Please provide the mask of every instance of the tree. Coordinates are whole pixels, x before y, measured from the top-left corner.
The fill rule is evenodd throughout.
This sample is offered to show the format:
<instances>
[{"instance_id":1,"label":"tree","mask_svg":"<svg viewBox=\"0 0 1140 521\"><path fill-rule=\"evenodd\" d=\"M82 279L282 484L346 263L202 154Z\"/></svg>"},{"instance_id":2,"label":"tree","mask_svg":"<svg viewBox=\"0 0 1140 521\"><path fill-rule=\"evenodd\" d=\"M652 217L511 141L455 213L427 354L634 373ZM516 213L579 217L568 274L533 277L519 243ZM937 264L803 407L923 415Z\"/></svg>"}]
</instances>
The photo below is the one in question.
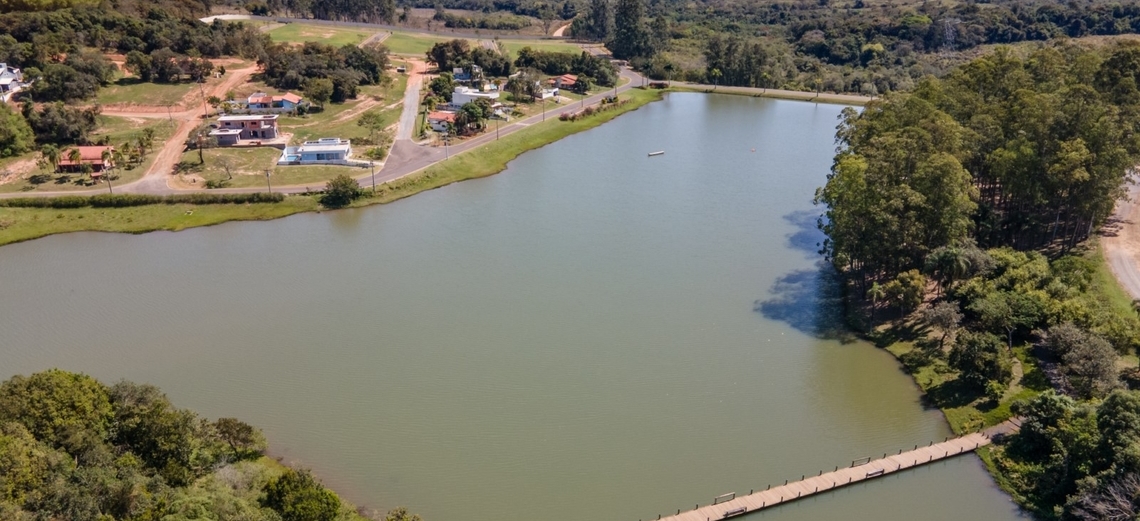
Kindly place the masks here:
<instances>
[{"instance_id":1,"label":"tree","mask_svg":"<svg viewBox=\"0 0 1140 521\"><path fill-rule=\"evenodd\" d=\"M720 79L723 77L723 73L717 68L712 68L709 72L709 78L713 81L714 85L714 90L715 90Z\"/></svg>"},{"instance_id":2,"label":"tree","mask_svg":"<svg viewBox=\"0 0 1140 521\"><path fill-rule=\"evenodd\" d=\"M922 317L924 323L931 327L941 331L941 335L939 339L938 347L940 351L942 350L946 339L957 331L963 317L960 311L957 303L943 301L925 310Z\"/></svg>"},{"instance_id":3,"label":"tree","mask_svg":"<svg viewBox=\"0 0 1140 521\"><path fill-rule=\"evenodd\" d=\"M616 5L614 11L614 34L609 46L615 58L622 59L631 59L641 57L650 57L653 53L649 32L644 22L645 10L643 0L616 0Z\"/></svg>"},{"instance_id":4,"label":"tree","mask_svg":"<svg viewBox=\"0 0 1140 521\"><path fill-rule=\"evenodd\" d=\"M333 91L333 84L331 80L326 78L311 78L305 81L304 90L306 96L319 105L323 109L325 105L331 98Z\"/></svg>"},{"instance_id":5,"label":"tree","mask_svg":"<svg viewBox=\"0 0 1140 521\"><path fill-rule=\"evenodd\" d=\"M384 521L422 521L419 515L409 513L405 507L398 507L389 511L386 515Z\"/></svg>"},{"instance_id":6,"label":"tree","mask_svg":"<svg viewBox=\"0 0 1140 521\"><path fill-rule=\"evenodd\" d=\"M321 204L330 208L340 208L349 205L354 200L363 195L358 182L347 175L341 174L329 181L326 186L325 192L321 199Z\"/></svg>"},{"instance_id":7,"label":"tree","mask_svg":"<svg viewBox=\"0 0 1140 521\"><path fill-rule=\"evenodd\" d=\"M71 148L67 153L67 157L70 163L74 165L79 165L81 161L82 155L80 151L76 148Z\"/></svg>"},{"instance_id":8,"label":"tree","mask_svg":"<svg viewBox=\"0 0 1140 521\"><path fill-rule=\"evenodd\" d=\"M296 471L288 468L281 476L271 479L264 487L265 496L262 500L262 504L278 513L283 521L329 521L337 518L341 505L340 500L337 495L323 486L306 470Z\"/></svg>"},{"instance_id":9,"label":"tree","mask_svg":"<svg viewBox=\"0 0 1140 521\"><path fill-rule=\"evenodd\" d=\"M870 320L873 328L874 324L874 317L879 301L885 299L888 295L884 287L876 282L874 282L868 290L866 296L867 299L871 301L871 313Z\"/></svg>"},{"instance_id":10,"label":"tree","mask_svg":"<svg viewBox=\"0 0 1140 521\"><path fill-rule=\"evenodd\" d=\"M576 20L572 26L573 34L578 38L589 39L604 42L612 38L614 29L614 15L609 0L590 0L589 10L586 17Z\"/></svg>"},{"instance_id":11,"label":"tree","mask_svg":"<svg viewBox=\"0 0 1140 521\"><path fill-rule=\"evenodd\" d=\"M255 457L263 453L266 448L266 442L262 433L252 426L235 418L219 418L214 424L214 428L221 440L228 444L236 457L240 459Z\"/></svg>"},{"instance_id":12,"label":"tree","mask_svg":"<svg viewBox=\"0 0 1140 521\"><path fill-rule=\"evenodd\" d=\"M116 445L126 447L143 461L147 467L153 469L169 483L175 486L185 486L197 478L201 469L195 468L192 458L197 447L197 418L192 412L175 408L164 394L156 386L145 384L136 384L124 381L116 384L110 388L110 396L114 411L116 427L113 440Z\"/></svg>"},{"instance_id":13,"label":"tree","mask_svg":"<svg viewBox=\"0 0 1140 521\"><path fill-rule=\"evenodd\" d=\"M374 110L372 111L368 111L361 115L357 123L361 127L368 129L369 133L368 139L370 143L374 142L374 137L376 133L381 131L385 128L386 124L379 110Z\"/></svg>"},{"instance_id":14,"label":"tree","mask_svg":"<svg viewBox=\"0 0 1140 521\"><path fill-rule=\"evenodd\" d=\"M1008 382L1012 375L1011 364L1007 351L1003 347L998 336L988 333L978 333L966 331L959 335L949 357L949 362L951 366L959 371L961 380L978 390L985 390L987 382L992 381L1004 384Z\"/></svg>"},{"instance_id":15,"label":"tree","mask_svg":"<svg viewBox=\"0 0 1140 521\"><path fill-rule=\"evenodd\" d=\"M1069 322L1051 327L1045 332L1043 344L1062 362L1062 370L1077 396L1084 398L1102 398L1119 385L1118 372L1115 365L1117 356L1115 351L1107 341L1097 335L1084 330Z\"/></svg>"},{"instance_id":16,"label":"tree","mask_svg":"<svg viewBox=\"0 0 1140 521\"><path fill-rule=\"evenodd\" d=\"M40 151L42 167L50 166L52 171L56 171L61 157L60 149L57 146L50 144L42 146Z\"/></svg>"},{"instance_id":17,"label":"tree","mask_svg":"<svg viewBox=\"0 0 1140 521\"><path fill-rule=\"evenodd\" d=\"M27 377L15 376L0 385L0 424L7 422L17 422L23 424L35 438L57 448L76 449L71 443L73 434L87 432L100 439L107 434L112 418L112 408L107 388L90 376L53 369Z\"/></svg>"},{"instance_id":18,"label":"tree","mask_svg":"<svg viewBox=\"0 0 1140 521\"><path fill-rule=\"evenodd\" d=\"M32 149L34 145L34 132L22 115L13 111L5 104L0 104L0 158L15 156L22 154Z\"/></svg>"},{"instance_id":19,"label":"tree","mask_svg":"<svg viewBox=\"0 0 1140 521\"><path fill-rule=\"evenodd\" d=\"M436 64L441 72L449 72L454 68L464 66L466 61L470 60L471 50L470 45L468 41L464 39L454 39L449 41L436 43L427 53L427 62Z\"/></svg>"},{"instance_id":20,"label":"tree","mask_svg":"<svg viewBox=\"0 0 1140 521\"><path fill-rule=\"evenodd\" d=\"M980 319L988 330L1006 332L1008 349L1012 349L1012 336L1020 328L1029 328L1036 324L1041 314L1041 310L1037 302L1030 297L1022 293L1006 291L994 291L971 303L967 308L971 311L978 314Z\"/></svg>"}]
</instances>

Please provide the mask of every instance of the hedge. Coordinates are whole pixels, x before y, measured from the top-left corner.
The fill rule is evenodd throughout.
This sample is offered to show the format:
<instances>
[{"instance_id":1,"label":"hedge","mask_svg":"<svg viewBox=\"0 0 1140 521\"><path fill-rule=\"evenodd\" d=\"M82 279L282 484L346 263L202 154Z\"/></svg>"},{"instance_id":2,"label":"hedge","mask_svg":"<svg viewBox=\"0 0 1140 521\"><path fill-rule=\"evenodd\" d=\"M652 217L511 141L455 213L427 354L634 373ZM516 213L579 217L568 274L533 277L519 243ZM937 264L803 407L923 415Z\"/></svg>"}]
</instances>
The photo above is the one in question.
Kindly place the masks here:
<instances>
[{"instance_id":1,"label":"hedge","mask_svg":"<svg viewBox=\"0 0 1140 521\"><path fill-rule=\"evenodd\" d=\"M276 193L253 192L253 193L220 194L210 193L195 193L168 195L126 194L102 194L88 197L80 196L66 196L46 198L25 197L21 198L0 199L0 207L73 209L82 207L111 208L140 206L156 204L191 204L195 205L222 204L274 203L284 201L284 194Z\"/></svg>"}]
</instances>

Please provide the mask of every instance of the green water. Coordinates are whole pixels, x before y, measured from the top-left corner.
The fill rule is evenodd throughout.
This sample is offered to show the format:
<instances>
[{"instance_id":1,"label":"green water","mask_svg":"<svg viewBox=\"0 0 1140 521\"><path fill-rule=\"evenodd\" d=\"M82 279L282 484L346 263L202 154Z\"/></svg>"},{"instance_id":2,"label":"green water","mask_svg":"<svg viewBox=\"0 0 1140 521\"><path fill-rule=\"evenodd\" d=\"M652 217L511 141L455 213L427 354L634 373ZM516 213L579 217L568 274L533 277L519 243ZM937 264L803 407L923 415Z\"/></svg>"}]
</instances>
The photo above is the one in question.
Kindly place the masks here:
<instances>
[{"instance_id":1,"label":"green water","mask_svg":"<svg viewBox=\"0 0 1140 521\"><path fill-rule=\"evenodd\" d=\"M864 343L833 340L834 291L818 261L811 196L828 171L839 107L728 96L675 94L596 129L523 155L500 175L431 191L392 205L148 235L74 234L0 247L0 377L58 366L112 381L122 378L159 384L176 403L212 417L238 416L263 428L278 456L313 469L332 487L359 504L382 509L404 504L431 521L574 520L635 521L706 503L719 494L757 488L950 435L939 413L922 408L917 391L889 355ZM1020 516L971 455L749 516L775 520L1008 520Z\"/></svg>"}]
</instances>

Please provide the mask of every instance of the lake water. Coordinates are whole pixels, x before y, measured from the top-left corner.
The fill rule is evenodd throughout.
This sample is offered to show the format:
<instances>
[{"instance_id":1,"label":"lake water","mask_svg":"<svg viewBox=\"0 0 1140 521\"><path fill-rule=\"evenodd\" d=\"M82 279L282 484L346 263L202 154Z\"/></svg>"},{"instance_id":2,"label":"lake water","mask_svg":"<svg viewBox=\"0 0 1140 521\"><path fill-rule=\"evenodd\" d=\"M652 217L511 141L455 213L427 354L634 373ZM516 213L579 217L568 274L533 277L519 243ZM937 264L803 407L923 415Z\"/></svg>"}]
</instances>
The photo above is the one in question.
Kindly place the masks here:
<instances>
[{"instance_id":1,"label":"lake water","mask_svg":"<svg viewBox=\"0 0 1140 521\"><path fill-rule=\"evenodd\" d=\"M157 384L178 404L211 417L238 416L264 429L276 454L310 468L352 501L380 510L403 504L430 521L636 521L706 503L721 493L739 493L950 435L939 412L922 408L917 390L888 354L864 343L834 340L834 290L818 263L812 192L826 180L840 107L719 95L675 94L605 125L524 155L500 175L442 188L391 205L141 236L86 233L56 236L0 249L0 378L56 367L89 373L108 382L123 378ZM766 520L1019 520L1016 507L993 484L977 458L970 455L749 516Z\"/></svg>"}]
</instances>

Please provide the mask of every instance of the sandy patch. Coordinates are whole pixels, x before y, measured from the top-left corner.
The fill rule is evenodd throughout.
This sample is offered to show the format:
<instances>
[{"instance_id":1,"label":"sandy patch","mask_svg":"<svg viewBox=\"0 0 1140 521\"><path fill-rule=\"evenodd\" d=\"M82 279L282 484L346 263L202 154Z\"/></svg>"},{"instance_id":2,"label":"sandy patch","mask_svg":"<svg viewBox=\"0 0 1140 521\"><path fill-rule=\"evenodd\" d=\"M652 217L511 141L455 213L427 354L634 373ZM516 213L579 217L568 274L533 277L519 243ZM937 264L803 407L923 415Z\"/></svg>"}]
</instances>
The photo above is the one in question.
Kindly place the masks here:
<instances>
[{"instance_id":1,"label":"sandy patch","mask_svg":"<svg viewBox=\"0 0 1140 521\"><path fill-rule=\"evenodd\" d=\"M0 170L0 184L8 184L22 180L29 174L37 170L36 158L29 158L13 162Z\"/></svg>"}]
</instances>

